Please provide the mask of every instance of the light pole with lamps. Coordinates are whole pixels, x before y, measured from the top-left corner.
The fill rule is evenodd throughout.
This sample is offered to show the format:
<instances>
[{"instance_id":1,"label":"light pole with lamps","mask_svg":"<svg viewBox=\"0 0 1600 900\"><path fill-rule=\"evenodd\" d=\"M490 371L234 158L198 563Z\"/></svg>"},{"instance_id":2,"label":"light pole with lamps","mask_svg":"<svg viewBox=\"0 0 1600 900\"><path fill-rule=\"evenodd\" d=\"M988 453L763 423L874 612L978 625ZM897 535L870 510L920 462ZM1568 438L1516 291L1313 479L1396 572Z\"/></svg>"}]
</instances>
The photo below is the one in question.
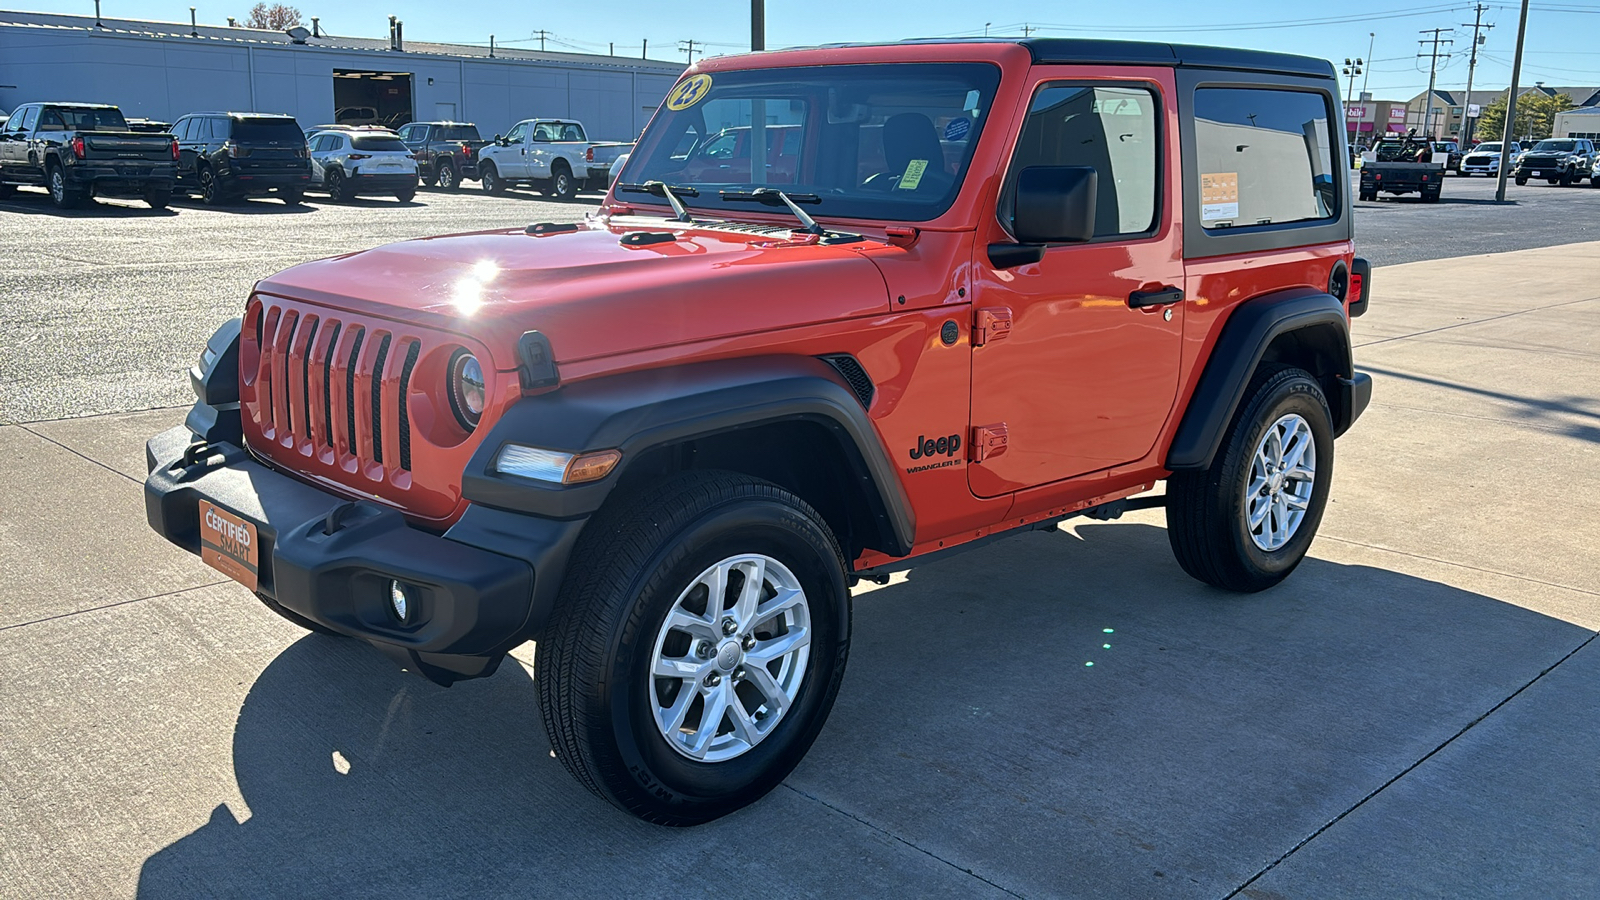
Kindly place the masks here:
<instances>
[{"instance_id":1,"label":"light pole with lamps","mask_svg":"<svg viewBox=\"0 0 1600 900\"><path fill-rule=\"evenodd\" d=\"M1345 107L1345 113L1350 134L1350 144L1354 146L1359 122L1351 122L1350 109L1353 100L1353 85L1355 77L1362 74L1363 59L1357 58L1353 61L1346 57L1343 74L1348 77L1347 97Z\"/></svg>"}]
</instances>

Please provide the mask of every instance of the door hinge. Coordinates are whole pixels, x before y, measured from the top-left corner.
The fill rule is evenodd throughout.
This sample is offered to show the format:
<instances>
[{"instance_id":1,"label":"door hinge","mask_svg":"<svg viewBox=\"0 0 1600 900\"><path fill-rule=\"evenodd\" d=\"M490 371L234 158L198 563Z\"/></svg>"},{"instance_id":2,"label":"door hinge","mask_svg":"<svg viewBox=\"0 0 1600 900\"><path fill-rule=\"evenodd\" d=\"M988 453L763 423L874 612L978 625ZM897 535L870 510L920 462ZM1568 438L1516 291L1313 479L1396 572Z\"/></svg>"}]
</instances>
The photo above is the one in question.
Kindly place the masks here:
<instances>
[{"instance_id":1,"label":"door hinge","mask_svg":"<svg viewBox=\"0 0 1600 900\"><path fill-rule=\"evenodd\" d=\"M975 347L1003 339L1009 335L1012 324L1012 311L1005 307L988 307L975 310L971 344Z\"/></svg>"},{"instance_id":2,"label":"door hinge","mask_svg":"<svg viewBox=\"0 0 1600 900\"><path fill-rule=\"evenodd\" d=\"M975 426L972 431L972 438L969 444L972 462L978 463L1004 454L1008 446L1008 428L1005 422L983 426Z\"/></svg>"}]
</instances>

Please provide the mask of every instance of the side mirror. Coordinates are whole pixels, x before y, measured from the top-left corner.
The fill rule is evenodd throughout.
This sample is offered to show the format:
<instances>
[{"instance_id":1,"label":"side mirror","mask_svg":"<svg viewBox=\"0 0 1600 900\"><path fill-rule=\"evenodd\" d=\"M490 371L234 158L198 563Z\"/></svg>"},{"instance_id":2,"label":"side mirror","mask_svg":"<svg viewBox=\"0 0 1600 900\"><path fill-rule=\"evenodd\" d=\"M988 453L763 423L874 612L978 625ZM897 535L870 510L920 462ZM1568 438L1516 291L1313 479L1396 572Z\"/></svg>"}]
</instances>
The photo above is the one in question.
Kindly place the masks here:
<instances>
[{"instance_id":1,"label":"side mirror","mask_svg":"<svg viewBox=\"0 0 1600 900\"><path fill-rule=\"evenodd\" d=\"M1008 268L1039 261L1047 244L1087 242L1094 237L1097 209L1098 173L1094 167L1072 166L1039 166L1025 169L1019 173L1014 200L1013 231L1017 238L1017 244L991 244L988 249L991 262L999 268Z\"/></svg>"},{"instance_id":2,"label":"side mirror","mask_svg":"<svg viewBox=\"0 0 1600 900\"><path fill-rule=\"evenodd\" d=\"M498 145L503 145L503 139L502 135L496 133L492 139L491 143Z\"/></svg>"}]
</instances>

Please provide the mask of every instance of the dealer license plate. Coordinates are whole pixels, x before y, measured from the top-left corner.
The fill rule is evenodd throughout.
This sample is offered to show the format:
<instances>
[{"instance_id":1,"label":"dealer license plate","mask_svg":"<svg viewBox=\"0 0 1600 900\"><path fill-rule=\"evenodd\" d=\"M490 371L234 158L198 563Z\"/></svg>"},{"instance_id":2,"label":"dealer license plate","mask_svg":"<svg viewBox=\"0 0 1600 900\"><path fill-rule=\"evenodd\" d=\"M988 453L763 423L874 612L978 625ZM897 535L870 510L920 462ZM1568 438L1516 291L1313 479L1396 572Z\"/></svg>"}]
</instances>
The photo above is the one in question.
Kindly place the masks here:
<instances>
[{"instance_id":1,"label":"dealer license plate","mask_svg":"<svg viewBox=\"0 0 1600 900\"><path fill-rule=\"evenodd\" d=\"M255 524L202 499L198 507L200 527L202 561L252 590L257 589L259 572L259 549L258 530Z\"/></svg>"},{"instance_id":2,"label":"dealer license plate","mask_svg":"<svg viewBox=\"0 0 1600 900\"><path fill-rule=\"evenodd\" d=\"M1530 173L1532 177L1541 177L1542 173L1539 171L1533 171Z\"/></svg>"}]
</instances>

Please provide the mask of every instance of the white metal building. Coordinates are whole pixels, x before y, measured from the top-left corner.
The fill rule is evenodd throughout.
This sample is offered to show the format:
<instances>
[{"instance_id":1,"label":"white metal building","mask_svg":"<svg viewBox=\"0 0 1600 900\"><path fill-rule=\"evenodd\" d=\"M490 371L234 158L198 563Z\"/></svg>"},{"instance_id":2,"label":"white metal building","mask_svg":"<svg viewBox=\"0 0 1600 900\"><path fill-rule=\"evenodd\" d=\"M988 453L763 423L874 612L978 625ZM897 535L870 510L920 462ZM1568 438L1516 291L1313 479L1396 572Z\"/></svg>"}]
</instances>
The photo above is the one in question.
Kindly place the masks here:
<instances>
[{"instance_id":1,"label":"white metal building","mask_svg":"<svg viewBox=\"0 0 1600 900\"><path fill-rule=\"evenodd\" d=\"M1553 137L1560 138L1577 137L1600 141L1600 107L1587 107L1556 114L1554 120Z\"/></svg>"},{"instance_id":2,"label":"white metal building","mask_svg":"<svg viewBox=\"0 0 1600 900\"><path fill-rule=\"evenodd\" d=\"M445 120L476 122L484 137L506 132L519 119L534 117L572 118L584 122L592 140L633 140L684 69L680 63L612 56L502 49L464 45L388 40L317 35L298 43L287 34L255 29L89 17L0 11L0 109L42 100L114 103L127 115L171 122L186 113L205 110L291 113L305 126L335 122L336 108L371 107L389 122Z\"/></svg>"}]
</instances>

